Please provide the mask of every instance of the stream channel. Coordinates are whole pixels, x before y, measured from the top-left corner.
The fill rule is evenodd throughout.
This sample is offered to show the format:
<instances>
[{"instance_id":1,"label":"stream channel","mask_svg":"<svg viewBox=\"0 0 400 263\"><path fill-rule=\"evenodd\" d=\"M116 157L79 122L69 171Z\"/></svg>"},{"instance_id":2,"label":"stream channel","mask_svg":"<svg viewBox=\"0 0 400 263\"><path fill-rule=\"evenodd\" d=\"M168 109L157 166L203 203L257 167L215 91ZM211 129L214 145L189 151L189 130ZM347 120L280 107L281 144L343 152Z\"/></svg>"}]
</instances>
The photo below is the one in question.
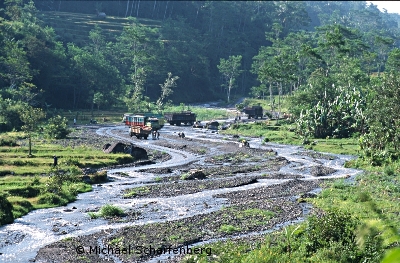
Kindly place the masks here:
<instances>
[{"instance_id":1,"label":"stream channel","mask_svg":"<svg viewBox=\"0 0 400 263\"><path fill-rule=\"evenodd\" d=\"M287 175L281 178L269 179L259 179L254 183L228 188L208 189L198 192L168 197L151 197L123 199L124 189L142 186L149 186L157 184L156 178L180 175L173 172L169 174L156 174L145 171L155 168L171 168L194 163L200 166L207 164L206 159L219 154L219 149L210 147L205 155L192 152L163 146L159 142L172 143L178 141L176 133L184 129L187 139L200 143L204 142L204 147L208 147L207 143L231 144L238 143L233 140L228 140L224 136L202 129L194 129L186 127L177 127L166 125L162 131L160 140L138 140L127 137L127 128L120 126L99 128L95 133L125 142L131 142L143 148L167 152L172 157L164 162L144 166L120 168L108 170L110 182L93 186L93 191L79 194L76 201L63 207L35 210L7 225L0 227L0 262L45 262L40 260L34 261L39 250L47 245L66 238L92 234L104 230L113 231L127 226L149 224L186 218L219 210L230 205L228 199L215 196L217 195L281 184L293 180L294 176L302 177L300 180L316 180L332 178L346 178L351 181L360 170L344 168L344 163L354 157L345 155L312 153L299 146L282 145L271 143L261 144L260 139L248 138L251 148L260 149L271 149L276 152L277 156L286 158L288 162L277 171L271 173ZM142 213L140 218L132 222L116 223L101 218L93 220L88 216L87 211L95 211L105 204L113 204L126 210L141 208ZM294 220L278 224L273 228L263 231L241 234L241 236L261 234L278 228L286 224L298 222L308 213L309 205L304 205L303 215ZM324 167L333 171L326 175L318 176L312 175L312 171L316 167ZM244 174L236 174L230 178L259 175L262 171L257 171ZM191 244L199 245L225 239L219 238ZM149 262L162 262L166 257L151 258ZM113 257L109 261L122 262L119 258ZM149 202L153 204L151 208L144 208ZM223 163L222 166L229 166L229 163ZM314 192L321 191L317 187ZM129 174L124 176L120 173ZM219 180L212 178L208 180Z\"/></svg>"}]
</instances>

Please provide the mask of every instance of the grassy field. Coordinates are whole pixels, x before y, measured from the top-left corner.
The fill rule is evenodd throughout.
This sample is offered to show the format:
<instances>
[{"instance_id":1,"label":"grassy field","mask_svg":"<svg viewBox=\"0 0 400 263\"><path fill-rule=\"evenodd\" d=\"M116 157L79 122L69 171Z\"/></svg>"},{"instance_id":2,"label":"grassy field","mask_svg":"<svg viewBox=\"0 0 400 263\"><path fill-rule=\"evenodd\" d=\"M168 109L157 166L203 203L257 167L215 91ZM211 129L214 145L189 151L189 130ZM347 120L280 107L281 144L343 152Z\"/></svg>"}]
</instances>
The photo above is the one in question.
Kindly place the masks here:
<instances>
[{"instance_id":1,"label":"grassy field","mask_svg":"<svg viewBox=\"0 0 400 263\"><path fill-rule=\"evenodd\" d=\"M274 121L265 120L267 121L260 121L255 123L239 124L232 125L230 129L224 131L220 131L221 134L246 136L258 138L261 136L264 142L271 142L296 145L302 145L303 139L294 132L295 125L284 120L280 120L277 126L277 121L273 120ZM345 139L313 139L311 145L305 145L305 148L308 149L323 152L327 152L339 154L346 154L355 155L359 154L360 149L357 138L349 138Z\"/></svg>"},{"instance_id":2,"label":"grassy field","mask_svg":"<svg viewBox=\"0 0 400 263\"><path fill-rule=\"evenodd\" d=\"M98 149L95 149L87 145L78 145L74 147L55 144L48 140L42 139L40 133L33 137L32 156L28 157L28 146L24 134L20 132L1 133L0 138L0 208L0 225L12 222L12 220L26 214L33 209L53 207L63 205L75 200L78 193L89 191L91 190L90 182L95 183L107 181L106 172L97 172L90 174L84 182L81 168L87 167L96 168L127 163L135 160L128 154L107 154ZM58 158L58 167L53 167L53 157L55 154Z\"/></svg>"}]
</instances>

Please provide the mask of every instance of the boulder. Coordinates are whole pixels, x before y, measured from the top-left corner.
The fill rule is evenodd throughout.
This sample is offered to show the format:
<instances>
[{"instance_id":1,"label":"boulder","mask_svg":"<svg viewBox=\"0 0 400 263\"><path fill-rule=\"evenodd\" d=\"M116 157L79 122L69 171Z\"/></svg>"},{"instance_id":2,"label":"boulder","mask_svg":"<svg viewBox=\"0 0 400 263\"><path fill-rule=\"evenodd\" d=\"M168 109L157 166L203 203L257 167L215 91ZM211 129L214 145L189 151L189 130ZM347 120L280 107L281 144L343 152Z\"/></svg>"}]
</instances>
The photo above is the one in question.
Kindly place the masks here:
<instances>
[{"instance_id":1,"label":"boulder","mask_svg":"<svg viewBox=\"0 0 400 263\"><path fill-rule=\"evenodd\" d=\"M132 144L127 144L120 142L116 142L112 144L106 143L103 147L103 152L108 153L125 153L129 154L136 159L148 159L147 151L144 149L140 147L135 146Z\"/></svg>"},{"instance_id":2,"label":"boulder","mask_svg":"<svg viewBox=\"0 0 400 263\"><path fill-rule=\"evenodd\" d=\"M194 169L189 171L188 175L186 175L184 179L187 180L199 180L206 179L206 176L202 170Z\"/></svg>"}]
</instances>

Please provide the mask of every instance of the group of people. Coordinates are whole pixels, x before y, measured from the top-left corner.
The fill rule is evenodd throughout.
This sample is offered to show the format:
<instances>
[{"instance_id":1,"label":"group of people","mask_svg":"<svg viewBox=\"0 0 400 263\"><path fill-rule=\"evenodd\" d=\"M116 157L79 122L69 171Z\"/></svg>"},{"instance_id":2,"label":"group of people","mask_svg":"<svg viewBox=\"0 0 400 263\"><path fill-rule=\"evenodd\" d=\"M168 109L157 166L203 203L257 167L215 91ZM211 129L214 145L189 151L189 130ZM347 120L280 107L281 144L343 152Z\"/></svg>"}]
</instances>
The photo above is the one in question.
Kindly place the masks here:
<instances>
[{"instance_id":1,"label":"group of people","mask_svg":"<svg viewBox=\"0 0 400 263\"><path fill-rule=\"evenodd\" d=\"M185 138L185 134L183 132L179 132L178 134L179 138Z\"/></svg>"},{"instance_id":2,"label":"group of people","mask_svg":"<svg viewBox=\"0 0 400 263\"><path fill-rule=\"evenodd\" d=\"M152 134L152 138L155 139L159 139L160 133L157 131L153 131Z\"/></svg>"}]
</instances>

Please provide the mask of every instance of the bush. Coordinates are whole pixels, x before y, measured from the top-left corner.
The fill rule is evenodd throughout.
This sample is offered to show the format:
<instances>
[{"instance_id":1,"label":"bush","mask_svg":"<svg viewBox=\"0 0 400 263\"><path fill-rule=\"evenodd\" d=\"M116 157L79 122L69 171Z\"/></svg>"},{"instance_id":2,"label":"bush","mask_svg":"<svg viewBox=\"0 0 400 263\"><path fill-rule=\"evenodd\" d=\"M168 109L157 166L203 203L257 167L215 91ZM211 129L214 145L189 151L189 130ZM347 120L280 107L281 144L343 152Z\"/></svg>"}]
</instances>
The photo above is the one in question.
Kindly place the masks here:
<instances>
[{"instance_id":1,"label":"bush","mask_svg":"<svg viewBox=\"0 0 400 263\"><path fill-rule=\"evenodd\" d=\"M32 187L33 186L28 186L26 187L16 188L8 190L8 193L11 195L15 196L19 196L27 198L35 197L40 194L40 189Z\"/></svg>"},{"instance_id":2,"label":"bush","mask_svg":"<svg viewBox=\"0 0 400 263\"><path fill-rule=\"evenodd\" d=\"M1 136L0 137L0 146L17 146L16 139L8 136L3 136L5 135Z\"/></svg>"},{"instance_id":3,"label":"bush","mask_svg":"<svg viewBox=\"0 0 400 263\"><path fill-rule=\"evenodd\" d=\"M62 187L64 183L66 183L77 182L81 180L78 176L78 170L74 169L73 167L69 168L62 169L59 167L55 167L50 170L49 175L49 179L47 180L45 190L44 188L45 193L50 192L50 193L59 194L62 192Z\"/></svg>"},{"instance_id":4,"label":"bush","mask_svg":"<svg viewBox=\"0 0 400 263\"><path fill-rule=\"evenodd\" d=\"M46 204L57 205L62 206L60 205L65 205L69 202L68 201L58 195L57 195L53 193L46 193L44 194L39 196L37 203L40 204Z\"/></svg>"},{"instance_id":5,"label":"bush","mask_svg":"<svg viewBox=\"0 0 400 263\"><path fill-rule=\"evenodd\" d=\"M12 223L14 219L13 214L12 212L13 208L12 204L8 201L5 194L4 193L0 193L0 225L9 224L7 223Z\"/></svg>"},{"instance_id":6,"label":"bush","mask_svg":"<svg viewBox=\"0 0 400 263\"><path fill-rule=\"evenodd\" d=\"M70 133L70 129L67 128L67 124L68 122L66 118L59 115L53 117L48 120L48 124L44 127L44 131L47 137L51 139L61 139L66 138L69 133Z\"/></svg>"},{"instance_id":7,"label":"bush","mask_svg":"<svg viewBox=\"0 0 400 263\"><path fill-rule=\"evenodd\" d=\"M108 181L107 175L107 171L98 171L94 174L88 176L90 177L92 183L103 183Z\"/></svg>"},{"instance_id":8,"label":"bush","mask_svg":"<svg viewBox=\"0 0 400 263\"><path fill-rule=\"evenodd\" d=\"M385 165L384 172L385 174L389 176L393 176L395 173L395 171L393 167L394 166L388 165L386 167Z\"/></svg>"},{"instance_id":9,"label":"bush","mask_svg":"<svg viewBox=\"0 0 400 263\"><path fill-rule=\"evenodd\" d=\"M119 216L124 215L124 211L120 208L116 206L110 204L106 204L100 209L99 214L103 217L108 217Z\"/></svg>"},{"instance_id":10,"label":"bush","mask_svg":"<svg viewBox=\"0 0 400 263\"><path fill-rule=\"evenodd\" d=\"M306 247L307 251L311 254L316 252L317 250L331 247L333 242L337 242L345 246L351 247L355 245L355 236L354 232L358 224L358 222L349 215L351 214L346 214L337 210L331 210L327 211L325 215L320 217L312 216L308 221L308 225L306 229L306 233L307 241Z\"/></svg>"},{"instance_id":11,"label":"bush","mask_svg":"<svg viewBox=\"0 0 400 263\"><path fill-rule=\"evenodd\" d=\"M13 201L13 212L14 218L18 218L24 215L25 215L34 209L34 208L30 202L26 200L19 200L17 201Z\"/></svg>"}]
</instances>

